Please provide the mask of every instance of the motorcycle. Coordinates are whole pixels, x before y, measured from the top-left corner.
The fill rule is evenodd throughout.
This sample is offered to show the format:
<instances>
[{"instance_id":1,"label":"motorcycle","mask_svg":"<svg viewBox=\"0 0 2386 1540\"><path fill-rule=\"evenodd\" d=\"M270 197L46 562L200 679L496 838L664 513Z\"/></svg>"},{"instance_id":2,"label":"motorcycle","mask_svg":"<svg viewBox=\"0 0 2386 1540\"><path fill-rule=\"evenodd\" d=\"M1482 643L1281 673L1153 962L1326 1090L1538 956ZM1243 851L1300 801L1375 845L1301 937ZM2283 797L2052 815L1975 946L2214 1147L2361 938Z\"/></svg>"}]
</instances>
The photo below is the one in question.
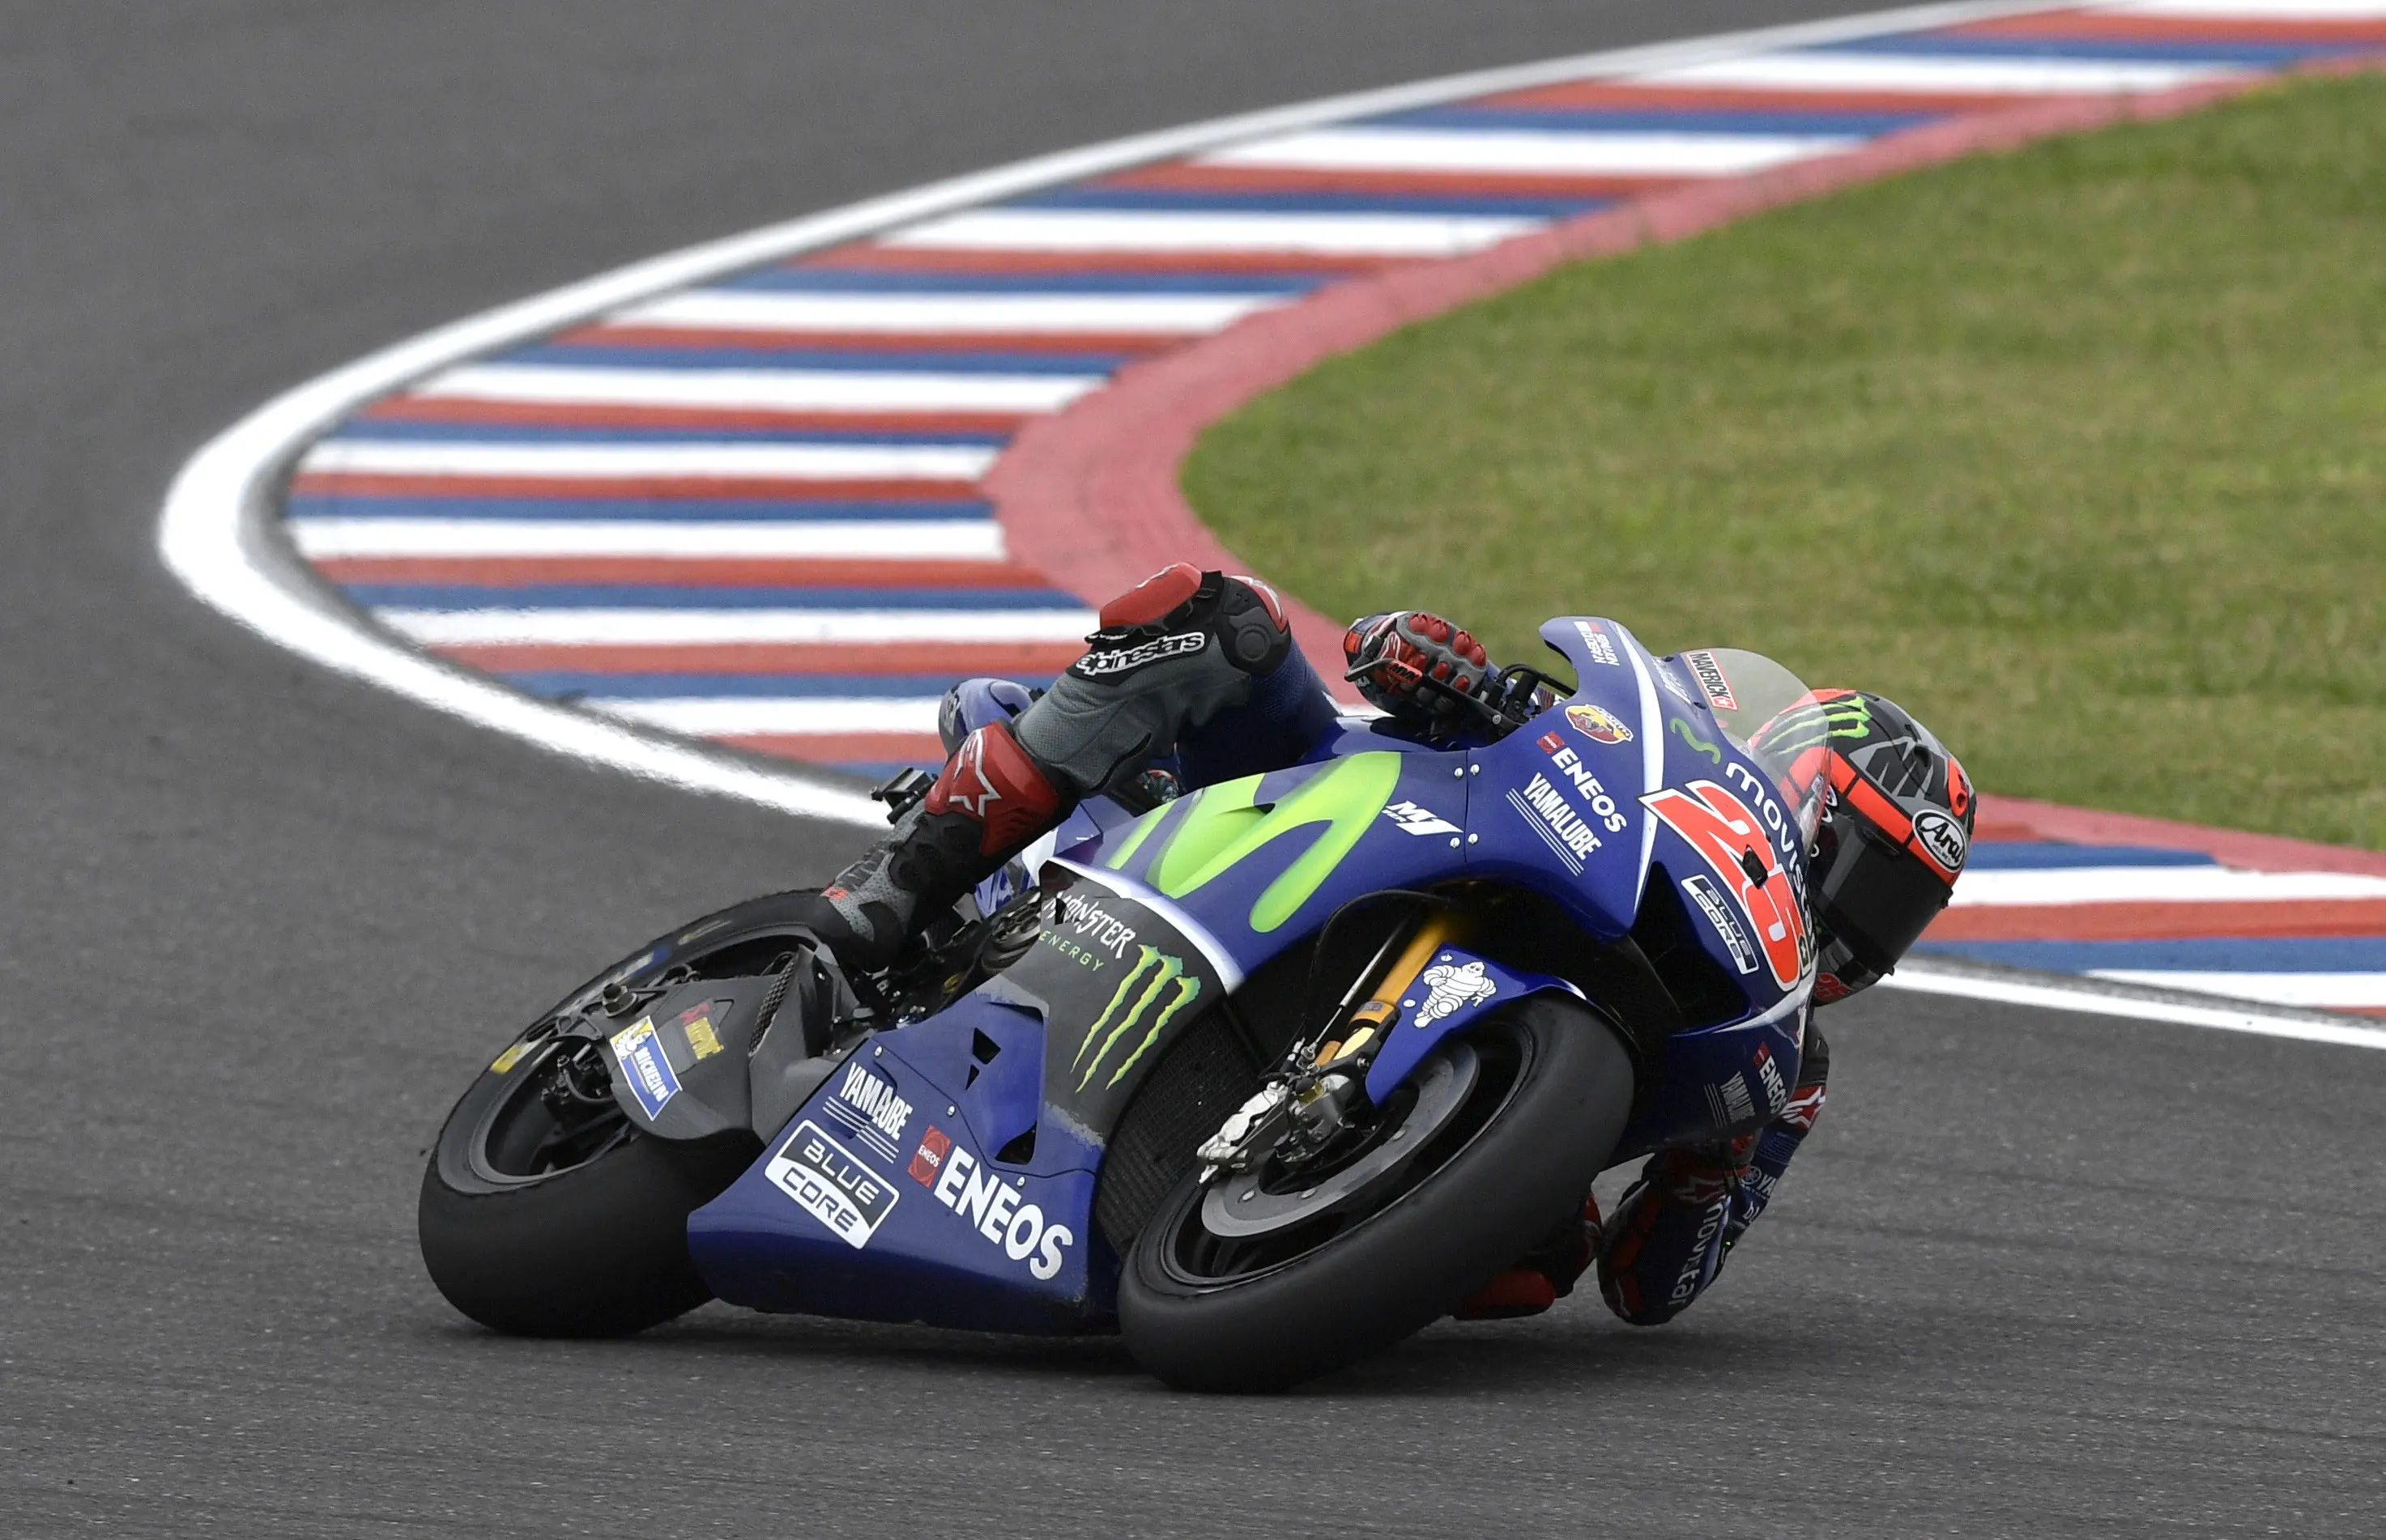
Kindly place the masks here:
<instances>
[{"instance_id":1,"label":"motorcycle","mask_svg":"<svg viewBox=\"0 0 2386 1540\"><path fill-rule=\"evenodd\" d=\"M1761 1127L1796 1084L1815 963L1805 877L1824 792L1808 768L1764 750L1760 725L1809 693L1786 668L1752 653L1719 649L1655 656L1614 620L1564 616L1540 631L1579 682L1512 666L1477 702L1488 743L1438 747L1359 718L1305 763L1167 797L1096 798L876 974L842 970L773 895L736 905L658 940L573 992L498 1053L450 1113L423 1176L419 1233L431 1278L463 1314L504 1333L595 1336L641 1331L713 1298L757 1309L1039 1334L1119 1331L1137 1362L1175 1387L1275 1390L1356 1360L1423 1328L1575 1219L1597 1172L1663 1147L1708 1144ZM914 770L884 789L898 814L928 783Z\"/></svg>"}]
</instances>

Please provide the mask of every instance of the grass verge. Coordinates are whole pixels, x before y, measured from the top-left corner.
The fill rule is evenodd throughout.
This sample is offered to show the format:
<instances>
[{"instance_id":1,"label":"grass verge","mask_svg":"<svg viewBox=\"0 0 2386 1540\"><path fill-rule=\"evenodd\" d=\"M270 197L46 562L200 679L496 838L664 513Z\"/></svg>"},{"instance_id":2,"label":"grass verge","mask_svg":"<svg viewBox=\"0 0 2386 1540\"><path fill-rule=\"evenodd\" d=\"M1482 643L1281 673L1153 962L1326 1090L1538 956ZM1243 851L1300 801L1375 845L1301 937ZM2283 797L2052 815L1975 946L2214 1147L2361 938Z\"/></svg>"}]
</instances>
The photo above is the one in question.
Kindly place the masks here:
<instances>
[{"instance_id":1,"label":"grass verge","mask_svg":"<svg viewBox=\"0 0 2386 1540\"><path fill-rule=\"evenodd\" d=\"M2124 126L1949 166L1770 214L1674 246L1574 267L1332 361L1212 428L1184 471L1193 505L1236 551L1329 614L1424 605L1476 626L1501 657L1531 657L1539 620L1567 610L1614 615L1657 649L1725 643L1772 652L1812 681L1878 688L1933 725L1988 789L2386 849L2386 81L2374 76L2280 85L2171 123Z\"/></svg>"}]
</instances>

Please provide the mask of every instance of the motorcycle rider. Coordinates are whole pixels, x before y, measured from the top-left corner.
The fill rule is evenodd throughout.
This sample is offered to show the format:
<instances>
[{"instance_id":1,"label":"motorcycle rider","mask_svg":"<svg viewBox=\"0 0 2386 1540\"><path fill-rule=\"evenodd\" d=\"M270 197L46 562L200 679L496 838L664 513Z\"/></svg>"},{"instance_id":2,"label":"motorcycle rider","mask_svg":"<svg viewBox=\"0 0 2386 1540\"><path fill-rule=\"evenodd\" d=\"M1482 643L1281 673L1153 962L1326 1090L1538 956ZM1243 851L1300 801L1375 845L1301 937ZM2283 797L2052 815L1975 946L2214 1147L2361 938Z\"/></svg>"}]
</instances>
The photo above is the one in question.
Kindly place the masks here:
<instances>
[{"instance_id":1,"label":"motorcycle rider","mask_svg":"<svg viewBox=\"0 0 2386 1540\"><path fill-rule=\"evenodd\" d=\"M929 789L881 840L817 895L798 897L806 922L847 968L885 968L925 919L948 908L1093 795L1129 793L1158 759L1171 756L1189 787L1293 765L1337 730L1337 713L1314 670L1294 645L1280 599L1264 582L1176 563L1104 606L1087 651L1039 697L1009 682L972 681L948 695L941 722L949 757ZM1764 725L1757 736L1832 788L1809 881L1819 942L1815 1003L1840 1000L1886 974L1946 901L1973 822L1973 796L1960 766L1928 732L1888 700L1853 692L1822 690ZM1582 1215L1461 1306L1464 1319L1538 1313L1567 1293L1596 1259L1603 1298L1624 1321L1651 1326L1671 1319L1702 1293L1766 1203L1825 1103L1829 1051L1810 1020L1797 1083L1785 1108L1762 1130L1714 1146L1658 1151L1604 1223L1589 1197ZM1348 678L1405 733L1439 744L1480 739L1489 718L1467 703L1501 687L1484 648L1466 632L1425 611L1396 611L1362 619L1344 636ZM1933 820L1961 825L1961 838L1932 843Z\"/></svg>"}]
</instances>

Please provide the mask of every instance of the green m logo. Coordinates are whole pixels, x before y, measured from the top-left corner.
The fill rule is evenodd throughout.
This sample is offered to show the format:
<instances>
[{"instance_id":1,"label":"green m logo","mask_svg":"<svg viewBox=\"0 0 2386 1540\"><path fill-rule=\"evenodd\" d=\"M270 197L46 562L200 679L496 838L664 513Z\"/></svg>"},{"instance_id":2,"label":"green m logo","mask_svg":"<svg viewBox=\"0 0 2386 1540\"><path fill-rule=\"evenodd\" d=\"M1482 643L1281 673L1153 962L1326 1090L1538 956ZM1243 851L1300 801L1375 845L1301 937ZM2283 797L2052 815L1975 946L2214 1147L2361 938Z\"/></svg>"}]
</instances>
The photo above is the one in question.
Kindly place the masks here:
<instances>
[{"instance_id":1,"label":"green m logo","mask_svg":"<svg viewBox=\"0 0 2386 1540\"><path fill-rule=\"evenodd\" d=\"M1104 864L1120 870L1162 822L1174 822L1145 880L1172 899L1193 893L1267 845L1293 832L1324 825L1309 847L1258 896L1248 920L1253 932L1268 932L1283 924L1318 890L1384 810L1400 781L1401 755L1374 751L1337 760L1267 808L1255 805L1259 775L1214 784L1146 816Z\"/></svg>"}]
</instances>

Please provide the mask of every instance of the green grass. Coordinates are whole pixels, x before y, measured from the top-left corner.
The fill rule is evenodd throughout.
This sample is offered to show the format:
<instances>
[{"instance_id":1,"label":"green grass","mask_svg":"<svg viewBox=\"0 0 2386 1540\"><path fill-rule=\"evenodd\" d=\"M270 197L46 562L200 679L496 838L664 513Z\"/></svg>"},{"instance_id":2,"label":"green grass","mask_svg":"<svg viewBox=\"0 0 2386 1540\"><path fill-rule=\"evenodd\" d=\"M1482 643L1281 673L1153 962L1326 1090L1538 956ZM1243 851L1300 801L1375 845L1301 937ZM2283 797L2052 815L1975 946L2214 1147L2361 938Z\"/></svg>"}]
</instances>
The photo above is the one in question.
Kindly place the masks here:
<instances>
[{"instance_id":1,"label":"green grass","mask_svg":"<svg viewBox=\"0 0 2386 1540\"><path fill-rule=\"evenodd\" d=\"M1508 659L1539 657L1538 621L1571 610L1615 615L1658 651L1705 642L1767 650L1813 681L1880 689L1931 723L1990 790L2386 848L2386 81L2374 77L2273 88L2201 116L2044 143L1801 205L1674 246L1563 269L1526 288L1401 332L1256 401L1205 436L1184 473L1194 505L1237 552L1330 615L1430 606L1474 626Z\"/></svg>"}]
</instances>

